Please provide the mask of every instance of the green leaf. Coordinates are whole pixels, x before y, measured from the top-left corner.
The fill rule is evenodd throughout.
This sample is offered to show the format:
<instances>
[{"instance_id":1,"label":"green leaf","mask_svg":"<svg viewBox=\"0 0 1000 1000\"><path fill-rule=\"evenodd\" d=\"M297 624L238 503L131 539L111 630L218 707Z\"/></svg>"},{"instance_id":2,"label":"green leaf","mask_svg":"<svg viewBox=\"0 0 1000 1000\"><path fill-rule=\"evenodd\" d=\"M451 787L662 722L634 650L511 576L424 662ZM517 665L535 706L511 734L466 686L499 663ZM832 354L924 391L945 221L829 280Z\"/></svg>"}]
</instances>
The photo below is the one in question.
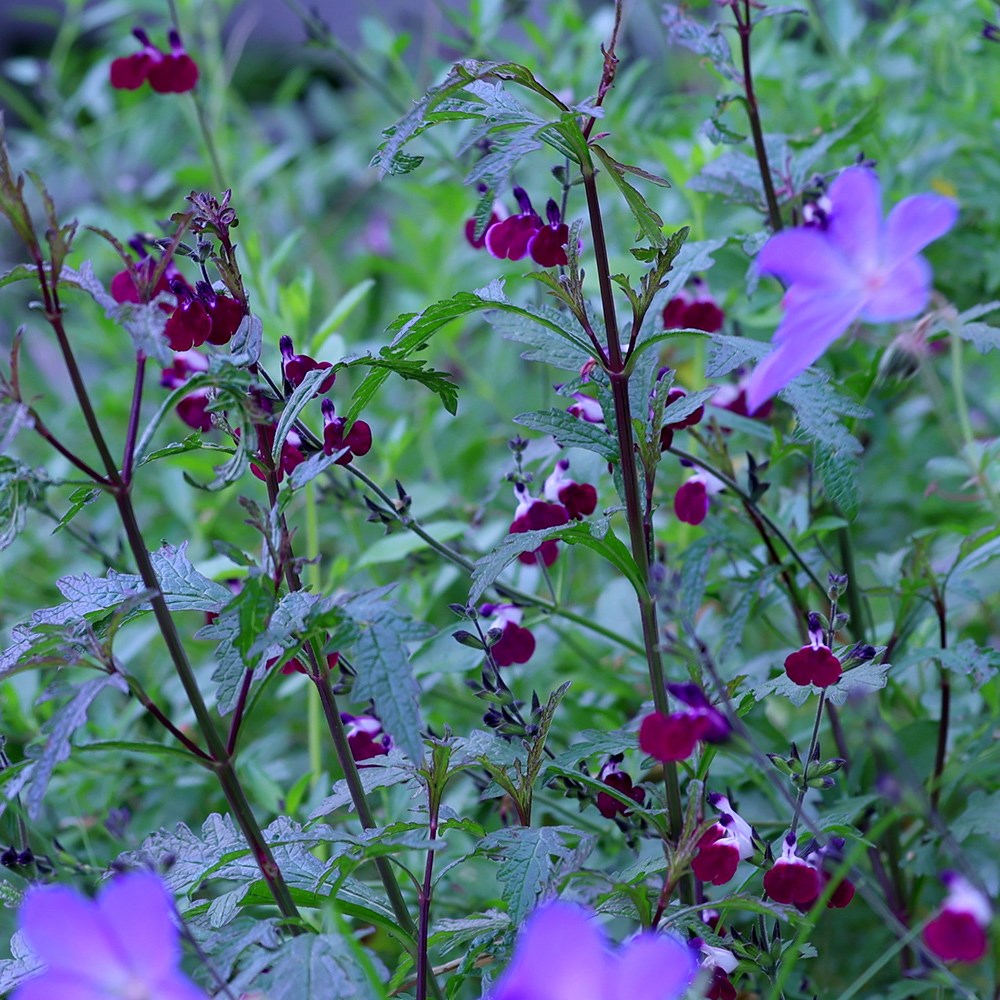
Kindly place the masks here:
<instances>
[{"instance_id":1,"label":"green leaf","mask_svg":"<svg viewBox=\"0 0 1000 1000\"><path fill-rule=\"evenodd\" d=\"M707 25L688 14L686 5L670 3L664 5L662 16L668 39L671 43L679 45L698 55L707 57L718 72L726 79L739 84L742 80L742 76L733 63L729 44L721 30L721 26L718 22Z\"/></svg>"},{"instance_id":2,"label":"green leaf","mask_svg":"<svg viewBox=\"0 0 1000 1000\"><path fill-rule=\"evenodd\" d=\"M344 939L334 934L302 934L283 943L270 958L268 969L260 975L254 984L254 988L265 991L269 1000L303 1000L307 998L321 998L325 1000L381 1000L367 974Z\"/></svg>"},{"instance_id":3,"label":"green leaf","mask_svg":"<svg viewBox=\"0 0 1000 1000\"><path fill-rule=\"evenodd\" d=\"M593 848L595 839L570 827L560 826L522 827L498 830L480 841L476 853L499 859L497 878L500 883L502 897L507 904L511 923L518 926L536 906L540 899L551 892L563 873L576 870Z\"/></svg>"},{"instance_id":4,"label":"green leaf","mask_svg":"<svg viewBox=\"0 0 1000 1000\"><path fill-rule=\"evenodd\" d=\"M406 643L428 638L433 629L404 615L386 595L391 591L390 587L357 594L341 601L340 607L359 629L359 637L353 647L352 663L357 672L353 696L360 701L371 699L386 731L413 762L419 763L423 757L422 725L419 708L419 689L414 678Z\"/></svg>"},{"instance_id":5,"label":"green leaf","mask_svg":"<svg viewBox=\"0 0 1000 1000\"><path fill-rule=\"evenodd\" d=\"M25 524L29 506L43 496L47 481L39 477L33 470L10 458L0 454L0 551L9 546L23 529Z\"/></svg>"},{"instance_id":6,"label":"green leaf","mask_svg":"<svg viewBox=\"0 0 1000 1000\"><path fill-rule=\"evenodd\" d=\"M127 692L127 685L120 675L103 674L83 682L72 689L72 697L53 714L42 727L44 743L37 757L5 787L4 793L9 799L27 789L24 799L29 818L36 821L39 817L45 792L56 766L70 757L72 736L86 721L91 704L107 687L114 687L123 692ZM49 698L64 693L63 685L55 685L45 696Z\"/></svg>"},{"instance_id":7,"label":"green leaf","mask_svg":"<svg viewBox=\"0 0 1000 1000\"><path fill-rule=\"evenodd\" d=\"M38 272L36 268L28 264L18 264L11 268L0 273L0 287L21 280L38 280Z\"/></svg>"},{"instance_id":8,"label":"green leaf","mask_svg":"<svg viewBox=\"0 0 1000 1000\"><path fill-rule=\"evenodd\" d=\"M196 759L190 752L177 746L156 743L124 740L105 740L76 745L73 749L75 754L98 753L131 753L147 756L161 757L178 759L188 764Z\"/></svg>"},{"instance_id":9,"label":"green leaf","mask_svg":"<svg viewBox=\"0 0 1000 1000\"><path fill-rule=\"evenodd\" d=\"M639 191L624 178L628 169L599 145L591 145L592 149L605 166L610 176L625 199L639 229L639 233L649 241L652 246L665 247L668 241L662 232L663 220L649 205Z\"/></svg>"},{"instance_id":10,"label":"green leaf","mask_svg":"<svg viewBox=\"0 0 1000 1000\"><path fill-rule=\"evenodd\" d=\"M358 770L364 792L369 793L377 789L391 787L404 783L410 783L416 793L418 786L415 770L400 750L393 749L388 755L377 756L366 762L366 766ZM332 794L324 799L310 814L310 819L323 818L343 807L353 807L353 799L346 779L341 779L335 783Z\"/></svg>"},{"instance_id":11,"label":"green leaf","mask_svg":"<svg viewBox=\"0 0 1000 1000\"><path fill-rule=\"evenodd\" d=\"M287 399L276 427L271 458L276 468L280 465L281 450L288 435L301 413L317 394L318 387L330 374L330 369L317 368L307 372L301 382Z\"/></svg>"},{"instance_id":12,"label":"green leaf","mask_svg":"<svg viewBox=\"0 0 1000 1000\"><path fill-rule=\"evenodd\" d=\"M642 593L645 586L631 553L610 529L606 520L594 522L584 522L548 529L508 535L493 551L476 561L468 603L476 604L486 589L494 583L506 567L522 553L535 550L545 540L560 540L572 544L579 544L592 549L605 558L626 577L638 593Z\"/></svg>"},{"instance_id":13,"label":"green leaf","mask_svg":"<svg viewBox=\"0 0 1000 1000\"><path fill-rule=\"evenodd\" d=\"M553 408L545 411L537 411L519 414L513 418L515 423L554 437L558 443L564 447L579 447L596 453L609 462L617 459L617 446L604 427L576 418L566 411Z\"/></svg>"}]
</instances>

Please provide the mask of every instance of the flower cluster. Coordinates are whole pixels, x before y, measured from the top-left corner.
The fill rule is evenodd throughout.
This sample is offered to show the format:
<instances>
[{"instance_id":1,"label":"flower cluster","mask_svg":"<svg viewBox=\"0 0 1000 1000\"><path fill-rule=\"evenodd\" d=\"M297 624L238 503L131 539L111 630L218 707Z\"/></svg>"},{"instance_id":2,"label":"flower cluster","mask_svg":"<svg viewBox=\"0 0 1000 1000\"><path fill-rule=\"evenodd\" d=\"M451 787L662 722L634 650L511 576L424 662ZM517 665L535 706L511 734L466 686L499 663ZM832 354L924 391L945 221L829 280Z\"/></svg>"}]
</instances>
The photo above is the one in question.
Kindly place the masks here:
<instances>
[{"instance_id":1,"label":"flower cluster","mask_svg":"<svg viewBox=\"0 0 1000 1000\"><path fill-rule=\"evenodd\" d=\"M568 263L566 248L569 237L569 227L562 219L561 211L555 200L549 199L546 206L546 221L536 212L526 191L520 187L514 187L513 192L520 211L503 219L492 213L486 228L477 240L475 233L475 220L471 219L465 223L465 237L474 248L485 247L492 256L502 259L519 260L527 256L543 267L563 266Z\"/></svg>"},{"instance_id":2,"label":"flower cluster","mask_svg":"<svg viewBox=\"0 0 1000 1000\"><path fill-rule=\"evenodd\" d=\"M170 53L165 53L153 44L143 29L135 27L133 34L142 46L141 51L130 56L115 59L110 65L110 83L116 89L136 90L148 81L156 93L182 93L192 90L198 82L199 74L197 63L186 53L177 30L169 31Z\"/></svg>"},{"instance_id":3,"label":"flower cluster","mask_svg":"<svg viewBox=\"0 0 1000 1000\"><path fill-rule=\"evenodd\" d=\"M546 479L543 489L544 498L532 497L526 483L517 483L514 488L517 505L508 533L515 534L558 527L593 513L597 504L597 490L590 484L576 482L567 476L569 460L559 460L552 474ZM527 565L535 565L539 560L547 567L552 565L558 557L558 543L554 540L545 540L536 549L518 554L518 560Z\"/></svg>"},{"instance_id":4,"label":"flower cluster","mask_svg":"<svg viewBox=\"0 0 1000 1000\"><path fill-rule=\"evenodd\" d=\"M88 899L67 886L53 885L29 889L19 914L21 929L31 949L45 967L40 975L25 982L12 994L12 1000L114 1000L206 1000L206 995L178 968L181 955L173 902L161 880L151 872L131 872L108 881L95 899Z\"/></svg>"},{"instance_id":5,"label":"flower cluster","mask_svg":"<svg viewBox=\"0 0 1000 1000\"><path fill-rule=\"evenodd\" d=\"M669 934L642 933L615 952L609 951L605 937L586 911L570 904L554 902L542 906L530 916L519 936L511 962L487 996L489 1000L679 1000L690 986L698 970L698 962L694 951L681 939Z\"/></svg>"},{"instance_id":6,"label":"flower cluster","mask_svg":"<svg viewBox=\"0 0 1000 1000\"><path fill-rule=\"evenodd\" d=\"M822 631L810 630L810 643L788 655L783 663L787 675L792 682L800 686L813 686L824 688L837 684L842 674L842 663L823 642Z\"/></svg>"},{"instance_id":7,"label":"flower cluster","mask_svg":"<svg viewBox=\"0 0 1000 1000\"><path fill-rule=\"evenodd\" d=\"M639 732L639 745L644 752L663 762L674 762L687 759L693 752L698 742L723 743L729 738L731 728L724 715L711 705L701 688L692 683L667 685L672 695L688 707L668 715L655 711L643 719Z\"/></svg>"}]
</instances>

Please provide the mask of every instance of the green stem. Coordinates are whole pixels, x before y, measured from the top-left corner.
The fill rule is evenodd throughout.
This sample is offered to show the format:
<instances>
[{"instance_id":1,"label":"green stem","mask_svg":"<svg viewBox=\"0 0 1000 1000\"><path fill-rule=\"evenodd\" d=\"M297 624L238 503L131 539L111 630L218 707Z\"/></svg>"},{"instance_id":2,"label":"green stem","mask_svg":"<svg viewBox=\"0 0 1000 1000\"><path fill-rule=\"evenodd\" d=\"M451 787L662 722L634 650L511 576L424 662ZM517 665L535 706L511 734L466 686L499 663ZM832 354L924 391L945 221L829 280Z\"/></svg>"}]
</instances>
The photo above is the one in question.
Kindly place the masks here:
<instances>
[{"instance_id":1,"label":"green stem","mask_svg":"<svg viewBox=\"0 0 1000 1000\"><path fill-rule=\"evenodd\" d=\"M322 589L322 574L319 562L319 533L318 514L314 499L312 483L306 483L304 495L307 561L305 573L308 584L313 593L320 593ZM322 707L318 691L313 687L309 687L307 694L307 740L311 779L311 787L315 788L323 778L322 717Z\"/></svg>"},{"instance_id":2,"label":"green stem","mask_svg":"<svg viewBox=\"0 0 1000 1000\"><path fill-rule=\"evenodd\" d=\"M800 818L805 796L808 790L808 771L818 744L818 736L826 698L826 690L824 687L820 693L811 737L808 752L803 767L801 778L801 784L797 797L790 829L791 834L795 835Z\"/></svg>"}]
</instances>

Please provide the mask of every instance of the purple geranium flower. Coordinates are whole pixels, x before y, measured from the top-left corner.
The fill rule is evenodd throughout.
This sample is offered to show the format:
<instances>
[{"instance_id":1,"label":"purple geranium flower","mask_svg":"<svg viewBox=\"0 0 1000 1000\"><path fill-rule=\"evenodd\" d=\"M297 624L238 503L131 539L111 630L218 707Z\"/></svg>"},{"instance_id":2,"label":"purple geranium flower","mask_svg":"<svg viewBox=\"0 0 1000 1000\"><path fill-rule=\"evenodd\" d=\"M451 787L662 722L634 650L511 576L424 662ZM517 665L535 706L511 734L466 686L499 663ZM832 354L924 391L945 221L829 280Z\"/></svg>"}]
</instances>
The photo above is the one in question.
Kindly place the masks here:
<instances>
[{"instance_id":1,"label":"purple geranium flower","mask_svg":"<svg viewBox=\"0 0 1000 1000\"><path fill-rule=\"evenodd\" d=\"M18 987L11 1000L206 1000L206 994L179 970L180 948L173 904L161 880L151 872L132 872L106 883L95 900L88 899L69 887L54 885L29 890L19 914L21 927L30 947L46 967L42 974Z\"/></svg>"},{"instance_id":2,"label":"purple geranium flower","mask_svg":"<svg viewBox=\"0 0 1000 1000\"><path fill-rule=\"evenodd\" d=\"M698 969L698 959L687 944L673 935L645 933L635 938L614 953L608 950L605 936L584 909L561 902L553 902L540 907L528 920L518 939L511 963L488 995L489 1000L677 1000L689 987Z\"/></svg>"},{"instance_id":3,"label":"purple geranium flower","mask_svg":"<svg viewBox=\"0 0 1000 1000\"><path fill-rule=\"evenodd\" d=\"M878 177L869 169L858 166L843 171L829 189L829 210L817 215L818 224L791 229L774 235L761 251L756 264L759 273L776 276L789 286L782 303L786 312L773 337L775 348L754 370L747 389L747 407L751 414L817 359L857 319L876 324L914 318L926 307L930 293L931 269L919 251L951 228L958 214L955 201L933 193L911 196L898 203L883 222Z\"/></svg>"}]
</instances>

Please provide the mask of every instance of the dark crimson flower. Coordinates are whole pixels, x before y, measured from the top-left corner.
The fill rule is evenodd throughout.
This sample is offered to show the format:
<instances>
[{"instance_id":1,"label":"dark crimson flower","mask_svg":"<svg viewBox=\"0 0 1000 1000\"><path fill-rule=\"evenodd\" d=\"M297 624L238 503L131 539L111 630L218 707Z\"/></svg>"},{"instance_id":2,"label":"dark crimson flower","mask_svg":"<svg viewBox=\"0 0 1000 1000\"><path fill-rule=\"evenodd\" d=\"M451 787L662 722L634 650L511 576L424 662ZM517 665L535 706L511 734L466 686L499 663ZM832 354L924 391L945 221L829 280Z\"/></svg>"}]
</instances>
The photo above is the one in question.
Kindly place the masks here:
<instances>
[{"instance_id":1,"label":"dark crimson flower","mask_svg":"<svg viewBox=\"0 0 1000 1000\"><path fill-rule=\"evenodd\" d=\"M543 494L547 501L563 505L571 519L580 519L593 513L597 504L597 490L589 483L577 483L565 475L570 463L566 458L558 461L552 474L544 481Z\"/></svg>"},{"instance_id":2,"label":"dark crimson flower","mask_svg":"<svg viewBox=\"0 0 1000 1000\"><path fill-rule=\"evenodd\" d=\"M549 199L546 208L548 224L540 227L530 239L528 245L528 252L534 261L544 267L552 267L566 265L568 261L565 248L569 237L569 227L562 221L559 206L553 199Z\"/></svg>"},{"instance_id":3,"label":"dark crimson flower","mask_svg":"<svg viewBox=\"0 0 1000 1000\"><path fill-rule=\"evenodd\" d=\"M674 513L680 521L693 525L699 525L705 520L709 507L709 500L707 482L703 475L695 475L680 486L677 491L674 498Z\"/></svg>"},{"instance_id":4,"label":"dark crimson flower","mask_svg":"<svg viewBox=\"0 0 1000 1000\"><path fill-rule=\"evenodd\" d=\"M957 873L945 872L940 876L947 888L947 895L939 912L923 929L923 939L926 946L936 955L945 961L972 963L979 961L986 955L988 944L987 932L992 918L992 909L986 896Z\"/></svg>"},{"instance_id":5,"label":"dark crimson flower","mask_svg":"<svg viewBox=\"0 0 1000 1000\"><path fill-rule=\"evenodd\" d=\"M471 246L476 249L481 249L486 246L486 237L487 233L492 226L500 222L500 217L494 210L491 214L481 235L477 238L475 234L476 230L476 222L475 218L468 219L465 224L464 231L466 239Z\"/></svg>"},{"instance_id":6,"label":"dark crimson flower","mask_svg":"<svg viewBox=\"0 0 1000 1000\"><path fill-rule=\"evenodd\" d=\"M624 754L611 755L598 774L598 779L616 791L626 796L641 806L645 800L645 790L640 786L634 786L631 777L617 766L624 760ZM617 815L626 816L630 814L631 809L618 799L604 791L597 794L596 805L602 816L610 820Z\"/></svg>"},{"instance_id":7,"label":"dark crimson flower","mask_svg":"<svg viewBox=\"0 0 1000 1000\"><path fill-rule=\"evenodd\" d=\"M211 330L207 339L209 343L220 346L228 343L236 333L245 315L245 310L238 300L229 296L215 291L208 282L200 281L196 287L197 293L211 320Z\"/></svg>"},{"instance_id":8,"label":"dark crimson flower","mask_svg":"<svg viewBox=\"0 0 1000 1000\"><path fill-rule=\"evenodd\" d=\"M530 630L520 625L523 615L522 609L513 604L482 604L479 612L485 616L495 616L489 629L499 629L502 633L500 639L489 648L495 664L500 667L527 663L535 651L536 643L533 635Z\"/></svg>"},{"instance_id":9,"label":"dark crimson flower","mask_svg":"<svg viewBox=\"0 0 1000 1000\"><path fill-rule=\"evenodd\" d=\"M836 684L842 673L841 662L828 647L814 638L812 643L802 647L785 658L784 665L787 675L796 685L803 686L813 685L823 688Z\"/></svg>"},{"instance_id":10,"label":"dark crimson flower","mask_svg":"<svg viewBox=\"0 0 1000 1000\"><path fill-rule=\"evenodd\" d=\"M170 348L177 352L184 352L201 345L207 341L212 331L212 318L202 300L183 278L178 277L170 281L170 289L177 299L177 305L167 321L165 332Z\"/></svg>"},{"instance_id":11,"label":"dark crimson flower","mask_svg":"<svg viewBox=\"0 0 1000 1000\"><path fill-rule=\"evenodd\" d=\"M174 280L183 280L172 261L168 263L153 287L152 282L158 261L144 252L141 241L137 241L140 251L140 258L133 268L129 268L115 274L110 283L110 292L116 302L123 303L144 304L150 302L160 294L171 291L170 283ZM176 307L161 302L161 309L169 313Z\"/></svg>"},{"instance_id":12,"label":"dark crimson flower","mask_svg":"<svg viewBox=\"0 0 1000 1000\"><path fill-rule=\"evenodd\" d=\"M348 742L355 761L359 763L381 755L386 755L394 747L389 735L383 731L381 722L373 716L356 716L341 712L341 719L345 726Z\"/></svg>"},{"instance_id":13,"label":"dark crimson flower","mask_svg":"<svg viewBox=\"0 0 1000 1000\"><path fill-rule=\"evenodd\" d=\"M570 522L569 511L561 504L547 502L541 499L531 497L526 484L516 484L514 492L518 502L513 520L508 531L513 534L561 526ZM551 566L558 556L558 546L556 540L544 540L538 548L518 555L519 561L527 565L536 565L539 557L546 567Z\"/></svg>"},{"instance_id":14,"label":"dark crimson flower","mask_svg":"<svg viewBox=\"0 0 1000 1000\"><path fill-rule=\"evenodd\" d=\"M336 416L334 404L328 398L321 401L324 420L324 453L330 456L343 451L334 463L347 466L354 458L368 454L372 445L372 433L369 425L364 420L357 420L353 423L349 432L345 436L344 429L346 422L345 418Z\"/></svg>"},{"instance_id":15,"label":"dark crimson flower","mask_svg":"<svg viewBox=\"0 0 1000 1000\"><path fill-rule=\"evenodd\" d=\"M639 730L639 744L643 751L664 762L683 760L690 756L699 741L718 743L724 742L730 735L731 729L725 717L709 703L705 695L696 684L668 684L668 689L678 700L687 705L688 709L665 715L655 711L644 719Z\"/></svg>"},{"instance_id":16,"label":"dark crimson flower","mask_svg":"<svg viewBox=\"0 0 1000 1000\"><path fill-rule=\"evenodd\" d=\"M784 839L781 856L764 876L763 883L766 894L777 902L802 906L808 909L821 893L823 886L820 872L815 866L795 855L796 839L791 831Z\"/></svg>"},{"instance_id":17,"label":"dark crimson flower","mask_svg":"<svg viewBox=\"0 0 1000 1000\"><path fill-rule=\"evenodd\" d=\"M292 387L298 387L308 372L319 369L329 369L333 367L329 361L317 362L311 356L295 354L292 339L288 336L281 336L279 343L282 359L282 369L284 377ZM322 395L328 392L335 382L336 375L332 370L328 377L324 378L318 387L314 397Z\"/></svg>"},{"instance_id":18,"label":"dark crimson flower","mask_svg":"<svg viewBox=\"0 0 1000 1000\"><path fill-rule=\"evenodd\" d=\"M691 941L692 946L697 947L702 956L701 968L711 971L712 977L705 995L705 1000L736 1000L737 992L728 975L738 967L738 960L732 952L720 947L709 945L698 937Z\"/></svg>"},{"instance_id":19,"label":"dark crimson flower","mask_svg":"<svg viewBox=\"0 0 1000 1000\"><path fill-rule=\"evenodd\" d=\"M668 301L663 313L664 329L695 329L710 333L714 333L721 329L726 316L712 296L705 281L700 278L694 278L691 283L691 291L684 289Z\"/></svg>"},{"instance_id":20,"label":"dark crimson flower","mask_svg":"<svg viewBox=\"0 0 1000 1000\"><path fill-rule=\"evenodd\" d=\"M826 846L815 849L806 855L806 860L819 870L821 878L821 890L825 890L833 876L823 869L824 861L829 859L836 863L840 862L843 858L844 838L832 837ZM837 885L827 903L827 908L843 908L850 904L855 894L855 886L848 878L843 878ZM799 904L799 908L804 912L811 908L811 903L807 905Z\"/></svg>"},{"instance_id":21,"label":"dark crimson flower","mask_svg":"<svg viewBox=\"0 0 1000 1000\"><path fill-rule=\"evenodd\" d=\"M182 93L192 90L198 82L199 74L197 65L184 48L178 32L171 30L168 37L171 48L170 54L161 54L161 58L152 62L148 72L148 78L152 89L158 93Z\"/></svg>"},{"instance_id":22,"label":"dark crimson flower","mask_svg":"<svg viewBox=\"0 0 1000 1000\"><path fill-rule=\"evenodd\" d=\"M291 474L297 466L307 459L300 447L302 440L296 431L290 430L282 445L280 457L275 473L277 482L281 482L286 474ZM250 460L250 469L253 475L261 481L267 481L267 463L264 458L265 453L270 456L275 440L275 426L268 424L257 424L258 442L257 461Z\"/></svg>"},{"instance_id":23,"label":"dark crimson flower","mask_svg":"<svg viewBox=\"0 0 1000 1000\"><path fill-rule=\"evenodd\" d=\"M582 392L575 392L571 397L576 401L566 410L573 416L590 423L604 423L604 417L601 405L596 399Z\"/></svg>"},{"instance_id":24,"label":"dark crimson flower","mask_svg":"<svg viewBox=\"0 0 1000 1000\"><path fill-rule=\"evenodd\" d=\"M715 885L722 885L731 880L735 874L740 862L754 855L752 828L732 808L725 796L713 793L709 797L710 803L720 811L720 820L708 829L699 842L697 854L692 863L692 869L697 878Z\"/></svg>"},{"instance_id":25,"label":"dark crimson flower","mask_svg":"<svg viewBox=\"0 0 1000 1000\"><path fill-rule=\"evenodd\" d=\"M176 354L171 368L162 370L160 383L163 388L174 389L184 385L194 374L208 370L208 360L196 351L192 350ZM203 388L194 390L179 401L176 408L177 414L184 423L196 430L206 432L212 429L212 418L207 408L210 401L208 389Z\"/></svg>"},{"instance_id":26,"label":"dark crimson flower","mask_svg":"<svg viewBox=\"0 0 1000 1000\"><path fill-rule=\"evenodd\" d=\"M513 192L521 211L491 226L485 233L485 247L491 255L500 259L521 260L528 252L529 242L543 226L540 216L534 211L529 197L522 187L514 187Z\"/></svg>"},{"instance_id":27,"label":"dark crimson flower","mask_svg":"<svg viewBox=\"0 0 1000 1000\"><path fill-rule=\"evenodd\" d=\"M190 91L197 83L199 74L197 65L186 52L176 31L172 30L169 35L171 53L165 53L152 43L144 30L135 27L133 34L143 46L142 50L134 55L115 59L110 66L110 83L117 89L138 89L148 79L153 89L160 93L180 93Z\"/></svg>"}]
</instances>

